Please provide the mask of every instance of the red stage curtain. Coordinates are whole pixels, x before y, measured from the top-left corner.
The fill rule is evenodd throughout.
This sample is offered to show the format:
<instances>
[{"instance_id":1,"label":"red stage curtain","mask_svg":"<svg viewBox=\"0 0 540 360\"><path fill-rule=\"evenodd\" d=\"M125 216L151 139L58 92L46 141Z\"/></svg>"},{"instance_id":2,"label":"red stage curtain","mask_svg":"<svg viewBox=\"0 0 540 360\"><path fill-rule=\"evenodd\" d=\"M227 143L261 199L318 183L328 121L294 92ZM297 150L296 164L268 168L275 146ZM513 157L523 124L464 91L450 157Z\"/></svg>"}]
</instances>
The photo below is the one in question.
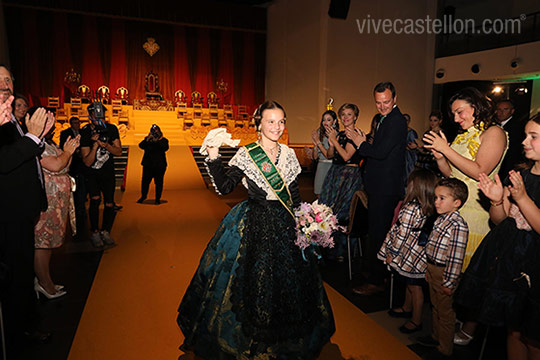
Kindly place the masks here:
<instances>
[{"instance_id":1,"label":"red stage curtain","mask_svg":"<svg viewBox=\"0 0 540 360\"><path fill-rule=\"evenodd\" d=\"M232 46L232 36L230 31L222 31L221 33L220 60L218 66L217 81L223 80L227 85L227 90L222 94L218 92L219 97L223 96L222 101L226 104L235 104L234 91L234 74Z\"/></svg>"},{"instance_id":2,"label":"red stage curtain","mask_svg":"<svg viewBox=\"0 0 540 360\"><path fill-rule=\"evenodd\" d=\"M100 52L97 34L96 21L96 17L84 17L83 29L84 53L82 64L81 83L82 83L90 87L91 91L96 91L99 86L103 85L103 78L101 62Z\"/></svg>"},{"instance_id":3,"label":"red stage curtain","mask_svg":"<svg viewBox=\"0 0 540 360\"><path fill-rule=\"evenodd\" d=\"M60 89L59 97L62 103L65 99L66 95L70 95L64 85L64 76L73 66L69 46L68 26L65 14L57 13L54 16L55 19L54 24L54 38L53 45L56 53L65 55L54 58L52 72L55 75L52 80L52 86L54 92Z\"/></svg>"},{"instance_id":4,"label":"red stage curtain","mask_svg":"<svg viewBox=\"0 0 540 360\"><path fill-rule=\"evenodd\" d=\"M109 86L111 93L111 98L114 99L114 95L119 87L127 87L127 68L126 61L125 38L125 30L123 21L113 20L112 25L112 37L111 54L110 71ZM134 94L130 94L131 98Z\"/></svg>"},{"instance_id":5,"label":"red stage curtain","mask_svg":"<svg viewBox=\"0 0 540 360\"><path fill-rule=\"evenodd\" d=\"M175 90L182 90L186 95L186 100L190 99L190 94L192 86L191 85L188 61L186 49L185 28L183 27L175 27L175 37L174 60L175 84Z\"/></svg>"},{"instance_id":6,"label":"red stage curtain","mask_svg":"<svg viewBox=\"0 0 540 360\"><path fill-rule=\"evenodd\" d=\"M150 70L158 75L162 95L165 99L173 100L175 91L181 89L189 96L196 89L205 97L211 90L221 95L216 86L216 82L222 79L228 86L223 97L226 103L247 105L252 108L264 99L264 79L265 35L244 31L220 30L100 17L7 7L5 13L12 68L16 78L17 90L37 101L48 96L64 96L64 75L72 66L81 76L81 84L88 85L94 92L101 85L109 86L113 98L117 87L124 86L129 90L130 100L145 98L145 76ZM148 37L154 38L160 47L159 51L151 57L142 48Z\"/></svg>"}]
</instances>

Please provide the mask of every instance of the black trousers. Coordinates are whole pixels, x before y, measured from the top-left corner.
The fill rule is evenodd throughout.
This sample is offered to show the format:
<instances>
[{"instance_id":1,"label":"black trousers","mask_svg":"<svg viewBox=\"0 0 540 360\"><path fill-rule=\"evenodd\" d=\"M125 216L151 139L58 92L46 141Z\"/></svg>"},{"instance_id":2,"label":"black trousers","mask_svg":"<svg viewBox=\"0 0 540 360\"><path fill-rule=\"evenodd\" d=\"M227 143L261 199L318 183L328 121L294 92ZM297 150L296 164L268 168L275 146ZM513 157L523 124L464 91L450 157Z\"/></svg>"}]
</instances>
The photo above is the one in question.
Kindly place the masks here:
<instances>
[{"instance_id":1,"label":"black trousers","mask_svg":"<svg viewBox=\"0 0 540 360\"><path fill-rule=\"evenodd\" d=\"M368 260L370 277L368 278L368 282L381 286L388 274L385 263L377 259L377 254L382 245L391 226L395 208L400 200L400 196L387 196L379 194L368 194L368 213L369 229Z\"/></svg>"},{"instance_id":2,"label":"black trousers","mask_svg":"<svg viewBox=\"0 0 540 360\"><path fill-rule=\"evenodd\" d=\"M148 194L150 182L154 179L155 189L155 199L160 200L162 195L164 174L166 170L166 166L161 166L157 167L151 166L143 166L143 171L141 185L141 197L146 198Z\"/></svg>"},{"instance_id":3,"label":"black trousers","mask_svg":"<svg viewBox=\"0 0 540 360\"><path fill-rule=\"evenodd\" d=\"M17 359L23 342L23 331L35 330L37 319L37 303L34 291L34 229L37 219L21 219L13 222L0 222L0 260L8 270L8 277L1 282L0 295L4 324L6 332L7 359Z\"/></svg>"}]
</instances>

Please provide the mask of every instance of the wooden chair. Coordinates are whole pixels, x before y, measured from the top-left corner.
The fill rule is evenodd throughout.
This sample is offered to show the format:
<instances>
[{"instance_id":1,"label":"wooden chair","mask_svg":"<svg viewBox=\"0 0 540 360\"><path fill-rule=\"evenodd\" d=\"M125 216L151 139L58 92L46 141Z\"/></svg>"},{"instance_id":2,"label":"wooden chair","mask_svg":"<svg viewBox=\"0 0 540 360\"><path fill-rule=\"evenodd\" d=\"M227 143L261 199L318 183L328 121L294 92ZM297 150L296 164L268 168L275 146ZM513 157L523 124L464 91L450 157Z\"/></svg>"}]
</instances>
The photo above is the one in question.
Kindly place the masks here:
<instances>
[{"instance_id":1,"label":"wooden chair","mask_svg":"<svg viewBox=\"0 0 540 360\"><path fill-rule=\"evenodd\" d=\"M184 113L182 121L183 121L183 130L187 130L193 126L194 125L194 121L191 114L189 112L185 112L187 113Z\"/></svg>"},{"instance_id":2,"label":"wooden chair","mask_svg":"<svg viewBox=\"0 0 540 360\"><path fill-rule=\"evenodd\" d=\"M97 91L97 96L100 101L104 104L109 104L110 100L110 91L108 87L104 85L100 87L99 87Z\"/></svg>"},{"instance_id":3,"label":"wooden chair","mask_svg":"<svg viewBox=\"0 0 540 360\"><path fill-rule=\"evenodd\" d=\"M80 98L82 103L90 103L91 97L91 90L88 86L83 84L84 85L80 85L77 90L77 97Z\"/></svg>"},{"instance_id":4,"label":"wooden chair","mask_svg":"<svg viewBox=\"0 0 540 360\"><path fill-rule=\"evenodd\" d=\"M159 80L158 75L153 72L154 71L150 71L146 74L145 79L145 93L146 99L151 100L163 100L162 94L160 92Z\"/></svg>"},{"instance_id":5,"label":"wooden chair","mask_svg":"<svg viewBox=\"0 0 540 360\"><path fill-rule=\"evenodd\" d=\"M193 117L196 118L202 118L202 111L203 99L199 91L193 91L191 95L191 104L193 108Z\"/></svg>"},{"instance_id":6,"label":"wooden chair","mask_svg":"<svg viewBox=\"0 0 540 360\"><path fill-rule=\"evenodd\" d=\"M347 236L347 248L348 268L349 280L352 280L352 258L354 254L351 249L351 238L356 238L359 252L359 255L362 256L362 248L360 239L367 234L368 226L367 205L368 207L367 198L367 194L362 190L358 190L353 195L349 212L349 222L345 233Z\"/></svg>"},{"instance_id":7,"label":"wooden chair","mask_svg":"<svg viewBox=\"0 0 540 360\"><path fill-rule=\"evenodd\" d=\"M127 109L122 108L119 113L118 118L118 123L121 124L125 124L128 129L130 128L129 123L129 114Z\"/></svg>"},{"instance_id":8,"label":"wooden chair","mask_svg":"<svg viewBox=\"0 0 540 360\"><path fill-rule=\"evenodd\" d=\"M249 114L247 112L247 107L244 105L238 105L238 108L237 117L235 121L235 127L242 127L246 126L246 124L249 118ZM247 123L248 127L252 125Z\"/></svg>"},{"instance_id":9,"label":"wooden chair","mask_svg":"<svg viewBox=\"0 0 540 360\"><path fill-rule=\"evenodd\" d=\"M187 107L187 104L185 92L181 90L177 90L174 95L175 97L175 102L176 106L181 107Z\"/></svg>"},{"instance_id":10,"label":"wooden chair","mask_svg":"<svg viewBox=\"0 0 540 360\"><path fill-rule=\"evenodd\" d=\"M247 112L247 107L244 105L238 105L238 119L244 121L248 120L249 119L249 115Z\"/></svg>"},{"instance_id":11,"label":"wooden chair","mask_svg":"<svg viewBox=\"0 0 540 360\"><path fill-rule=\"evenodd\" d=\"M120 100L112 100L111 102L112 108L111 106L112 112L112 117L119 117L122 110L122 101Z\"/></svg>"},{"instance_id":12,"label":"wooden chair","mask_svg":"<svg viewBox=\"0 0 540 360\"><path fill-rule=\"evenodd\" d=\"M60 106L60 102L59 97L48 97L48 101L47 106L49 108L58 109Z\"/></svg>"},{"instance_id":13,"label":"wooden chair","mask_svg":"<svg viewBox=\"0 0 540 360\"><path fill-rule=\"evenodd\" d=\"M207 100L208 108L212 109L213 108L217 109L218 107L218 100L219 100L216 93L214 92L209 92L207 95Z\"/></svg>"},{"instance_id":14,"label":"wooden chair","mask_svg":"<svg viewBox=\"0 0 540 360\"><path fill-rule=\"evenodd\" d=\"M224 113L224 115L225 119L229 120L233 120L233 110L232 105L223 105Z\"/></svg>"},{"instance_id":15,"label":"wooden chair","mask_svg":"<svg viewBox=\"0 0 540 360\"><path fill-rule=\"evenodd\" d=\"M81 99L79 98L71 98L70 100L70 104L69 109L70 117L75 116L79 116L82 108Z\"/></svg>"},{"instance_id":16,"label":"wooden chair","mask_svg":"<svg viewBox=\"0 0 540 360\"><path fill-rule=\"evenodd\" d=\"M127 105L128 103L129 94L128 89L124 87L119 87L121 88L118 88L115 95L116 95L116 99L121 101L123 105Z\"/></svg>"}]
</instances>

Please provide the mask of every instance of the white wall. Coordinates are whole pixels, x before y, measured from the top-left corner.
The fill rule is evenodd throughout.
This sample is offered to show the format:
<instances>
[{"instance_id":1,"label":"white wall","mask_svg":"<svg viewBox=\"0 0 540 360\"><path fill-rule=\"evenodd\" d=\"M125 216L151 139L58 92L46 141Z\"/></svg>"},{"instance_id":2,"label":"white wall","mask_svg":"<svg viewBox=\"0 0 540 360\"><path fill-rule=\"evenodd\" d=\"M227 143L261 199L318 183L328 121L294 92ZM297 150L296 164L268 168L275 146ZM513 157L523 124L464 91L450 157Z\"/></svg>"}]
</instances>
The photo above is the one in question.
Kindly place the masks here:
<instances>
[{"instance_id":1,"label":"white wall","mask_svg":"<svg viewBox=\"0 0 540 360\"><path fill-rule=\"evenodd\" d=\"M331 19L328 15L329 0L294 0L288 1L278 0L268 8L267 65L267 97L282 102L287 111L288 119L287 125L292 143L310 143L310 131L317 127L328 97L334 97L336 109L344 102L352 102L360 107L359 127L367 130L372 117L376 112L372 94L373 88L379 81L392 81L397 88L398 104L402 111L411 114L413 127L421 133L427 126L427 117L431 111L434 59L434 36L428 34L402 35L392 34L359 34L356 18L362 21L369 14L371 19L396 19L436 17L436 9L433 1L425 0L404 3L398 0L389 0L383 3L368 1L352 1L347 20Z\"/></svg>"},{"instance_id":2,"label":"white wall","mask_svg":"<svg viewBox=\"0 0 540 360\"><path fill-rule=\"evenodd\" d=\"M540 42L529 43L482 51L453 56L437 58L435 64L435 71L433 75L433 81L436 83L441 83L468 80L491 80L514 79L522 79L540 77L540 63L538 60L540 57ZM480 72L477 74L473 74L470 67L474 64L480 64ZM435 74L438 69L444 69L445 73L444 77L440 79L436 78ZM510 66L511 61L516 58L519 59L519 66L515 69Z\"/></svg>"}]
</instances>

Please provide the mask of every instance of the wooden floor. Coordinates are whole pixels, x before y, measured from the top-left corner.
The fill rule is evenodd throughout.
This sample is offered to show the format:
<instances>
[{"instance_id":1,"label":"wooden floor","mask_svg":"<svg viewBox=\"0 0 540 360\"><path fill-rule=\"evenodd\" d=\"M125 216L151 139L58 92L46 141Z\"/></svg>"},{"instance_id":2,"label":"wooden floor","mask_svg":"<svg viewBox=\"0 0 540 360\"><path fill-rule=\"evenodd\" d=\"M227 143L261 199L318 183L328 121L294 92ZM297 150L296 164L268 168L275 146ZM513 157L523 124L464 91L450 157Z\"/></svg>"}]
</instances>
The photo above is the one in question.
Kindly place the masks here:
<instances>
[{"instance_id":1,"label":"wooden floor","mask_svg":"<svg viewBox=\"0 0 540 360\"><path fill-rule=\"evenodd\" d=\"M127 188L122 199L123 210L117 217L112 234L118 245L104 253L71 349L69 360L102 359L193 359L192 355L185 355L178 348L184 339L175 322L177 307L198 264L199 259L206 245L229 207L214 194L207 190L194 162L188 147L172 147L168 154L169 165L165 179L164 204L156 207L151 200L144 204L135 204L139 194L141 171L140 163L141 153L136 147L130 147ZM418 359L416 355L361 311L330 287L326 286L335 317L337 331L323 351L319 359ZM153 200L153 187L148 197Z\"/></svg>"}]
</instances>

